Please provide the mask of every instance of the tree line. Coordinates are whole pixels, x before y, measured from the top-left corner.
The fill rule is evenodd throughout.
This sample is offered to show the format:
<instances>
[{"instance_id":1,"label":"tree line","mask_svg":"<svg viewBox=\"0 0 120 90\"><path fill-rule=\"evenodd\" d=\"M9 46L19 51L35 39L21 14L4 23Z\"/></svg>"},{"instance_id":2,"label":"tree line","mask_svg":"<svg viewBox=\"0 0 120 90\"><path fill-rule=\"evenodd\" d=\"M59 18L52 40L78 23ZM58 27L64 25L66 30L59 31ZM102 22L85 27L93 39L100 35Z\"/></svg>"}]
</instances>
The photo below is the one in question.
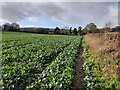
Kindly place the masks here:
<instances>
[{"instance_id":1,"label":"tree line","mask_svg":"<svg viewBox=\"0 0 120 90\"><path fill-rule=\"evenodd\" d=\"M16 23L10 23L12 24L8 23L6 23L2 25L2 28L3 26L2 31L11 31L26 32L32 33L47 34L52 34L67 35L84 35L90 33L97 33L112 32L116 31L119 32L120 30L120 26L116 26L115 28L111 28L110 26L110 22L109 24L106 24L106 27L99 29L97 27L94 23L90 23L85 26L86 27L82 29L82 27L80 26L77 28L70 27L69 29L62 28L60 29L59 27L53 28L55 29L47 28L38 28L40 27L37 28L33 27L29 28L25 27L26 28L20 28L20 25Z\"/></svg>"},{"instance_id":2,"label":"tree line","mask_svg":"<svg viewBox=\"0 0 120 90\"><path fill-rule=\"evenodd\" d=\"M45 28L37 28L33 27L29 28L25 27L27 28L20 28L20 25L16 23L10 23L12 24L8 23L7 23L3 24L2 28L3 26L2 31L20 31L27 32L36 33L47 34L51 34L49 33L53 34L57 34L68 35L80 35L82 27L78 27L78 28L79 29L75 28L73 30L71 26L70 29L60 29L59 27L53 28L55 29Z\"/></svg>"}]
</instances>

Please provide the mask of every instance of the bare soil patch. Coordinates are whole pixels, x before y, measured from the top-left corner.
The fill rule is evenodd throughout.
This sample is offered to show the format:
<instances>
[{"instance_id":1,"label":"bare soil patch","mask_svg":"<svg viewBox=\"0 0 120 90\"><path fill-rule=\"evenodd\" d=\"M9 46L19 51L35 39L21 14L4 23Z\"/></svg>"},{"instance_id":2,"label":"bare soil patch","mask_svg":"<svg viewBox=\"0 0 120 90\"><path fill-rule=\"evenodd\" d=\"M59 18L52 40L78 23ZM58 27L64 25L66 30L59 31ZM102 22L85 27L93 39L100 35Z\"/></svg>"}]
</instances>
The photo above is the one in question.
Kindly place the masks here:
<instances>
[{"instance_id":1,"label":"bare soil patch","mask_svg":"<svg viewBox=\"0 0 120 90\"><path fill-rule=\"evenodd\" d=\"M83 82L84 74L83 70L82 69L83 61L84 63L82 55L83 49L80 43L80 49L79 50L77 59L76 64L75 71L76 69L74 80L73 86L74 84L73 89L74 90L84 90Z\"/></svg>"}]
</instances>

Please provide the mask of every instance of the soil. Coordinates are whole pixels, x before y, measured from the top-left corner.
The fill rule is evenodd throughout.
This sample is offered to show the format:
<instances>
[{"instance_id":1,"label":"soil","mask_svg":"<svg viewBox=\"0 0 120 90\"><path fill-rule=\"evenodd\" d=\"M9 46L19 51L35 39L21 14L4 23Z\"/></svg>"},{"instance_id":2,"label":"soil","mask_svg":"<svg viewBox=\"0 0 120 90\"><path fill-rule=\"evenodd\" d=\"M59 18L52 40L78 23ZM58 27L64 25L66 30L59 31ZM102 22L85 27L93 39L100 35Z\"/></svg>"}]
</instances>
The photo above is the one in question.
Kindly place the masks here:
<instances>
[{"instance_id":1,"label":"soil","mask_svg":"<svg viewBox=\"0 0 120 90\"><path fill-rule=\"evenodd\" d=\"M106 61L102 60L106 57L113 58L110 60L114 59L114 60L118 58L119 60L120 58L120 32L108 32L106 33L93 33L85 35L85 39L87 43L90 50L90 53L94 54L94 55L99 57L100 58L102 59L99 62L100 66L101 65L101 69L103 68L102 66L107 65L109 64ZM82 70L82 66L84 62L82 55L83 49L80 43L80 47L76 63L75 71L75 75L73 85L73 90L85 90L84 88L83 81L84 75L84 71ZM108 75L113 75L113 73L110 72L115 70L114 75L116 71L117 74L118 74L116 70L120 70L112 67L110 67L106 66L109 67L105 69L107 70L106 73L110 74ZM110 66L112 66L112 60L110 65L109 63Z\"/></svg>"},{"instance_id":2,"label":"soil","mask_svg":"<svg viewBox=\"0 0 120 90\"><path fill-rule=\"evenodd\" d=\"M84 75L84 71L82 69L83 61L84 63L82 55L83 49L80 43L80 49L79 50L77 59L76 64L75 71L76 69L75 74L74 81L73 86L74 84L73 89L74 90L84 90L83 81Z\"/></svg>"}]
</instances>

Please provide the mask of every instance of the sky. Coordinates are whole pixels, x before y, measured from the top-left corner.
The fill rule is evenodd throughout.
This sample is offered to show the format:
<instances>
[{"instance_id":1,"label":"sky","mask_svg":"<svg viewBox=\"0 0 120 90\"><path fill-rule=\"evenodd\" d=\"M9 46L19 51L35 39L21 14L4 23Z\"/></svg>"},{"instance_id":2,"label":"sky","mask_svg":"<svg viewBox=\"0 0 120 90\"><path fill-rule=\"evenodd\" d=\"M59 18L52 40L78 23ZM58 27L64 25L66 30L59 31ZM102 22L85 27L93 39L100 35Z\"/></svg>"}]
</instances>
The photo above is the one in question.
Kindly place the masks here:
<instances>
[{"instance_id":1,"label":"sky","mask_svg":"<svg viewBox=\"0 0 120 90\"><path fill-rule=\"evenodd\" d=\"M15 2L13 1L9 2L6 0L5 1L7 2L0 2L1 11L0 18L0 25L1 25L7 22L12 23L12 22L16 22L22 27L51 27L49 28L59 27L63 28L64 27L77 27L81 26L84 27L88 24L90 23L94 23L98 26L96 27L104 27L107 22L112 22L113 27L118 25L118 3L117 1L111 2L73 2L54 2L56 1L48 2Z\"/></svg>"}]
</instances>

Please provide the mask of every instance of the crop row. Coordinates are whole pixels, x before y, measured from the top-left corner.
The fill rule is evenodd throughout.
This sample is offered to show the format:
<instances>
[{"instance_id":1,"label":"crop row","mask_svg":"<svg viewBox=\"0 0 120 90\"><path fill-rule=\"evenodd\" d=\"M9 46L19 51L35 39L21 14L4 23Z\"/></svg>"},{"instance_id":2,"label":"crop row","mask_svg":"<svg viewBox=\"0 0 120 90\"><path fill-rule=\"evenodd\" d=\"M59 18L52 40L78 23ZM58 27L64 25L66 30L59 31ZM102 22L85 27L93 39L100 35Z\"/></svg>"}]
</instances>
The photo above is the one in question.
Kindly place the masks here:
<instances>
[{"instance_id":1,"label":"crop row","mask_svg":"<svg viewBox=\"0 0 120 90\"><path fill-rule=\"evenodd\" d=\"M57 42L58 40L53 37L49 38L48 37L44 37L44 40L43 37L32 37L30 38L30 37L25 37L25 38L21 37L17 40L12 39L12 40L6 40L5 38L4 41L2 41L2 49L5 50L10 48L13 48L17 46L23 46L24 47L25 45L33 44L33 43L38 45L38 42L40 44L40 43L45 43L48 42L49 40L56 40L57 43L59 43ZM55 41L53 42L54 45ZM65 39L66 40L66 39ZM64 40L63 41L64 41ZM52 42L51 43L52 43Z\"/></svg>"},{"instance_id":2,"label":"crop row","mask_svg":"<svg viewBox=\"0 0 120 90\"><path fill-rule=\"evenodd\" d=\"M74 75L74 70L75 62L77 51L79 47L79 42L75 40L69 45L69 46L64 49L64 51L60 53L57 57L50 65L46 67L44 71L40 74L38 79L34 82L25 88L30 89L40 89L44 90L48 89L57 90L67 90L72 89L72 83Z\"/></svg>"},{"instance_id":3,"label":"crop row","mask_svg":"<svg viewBox=\"0 0 120 90\"><path fill-rule=\"evenodd\" d=\"M18 45L19 46L16 45L7 49L4 48L2 54L2 64L3 66L1 71L2 73L2 79L1 81L3 86L3 90L24 90L24 89L28 90L33 89L31 90L41 89L45 89L43 90L50 89L56 90L59 89L66 90L72 88L72 82L74 74L74 65L75 65L74 61L76 57L77 52L80 42L80 37L59 37L59 38L54 36L52 37L45 37L43 36L39 37L33 36L37 39L29 39L23 40L22 42L24 41L24 43L27 41L28 43L31 42L31 43L26 45L24 44ZM12 42L12 39L10 39L10 42ZM21 43L19 41L15 43Z\"/></svg>"}]
</instances>

